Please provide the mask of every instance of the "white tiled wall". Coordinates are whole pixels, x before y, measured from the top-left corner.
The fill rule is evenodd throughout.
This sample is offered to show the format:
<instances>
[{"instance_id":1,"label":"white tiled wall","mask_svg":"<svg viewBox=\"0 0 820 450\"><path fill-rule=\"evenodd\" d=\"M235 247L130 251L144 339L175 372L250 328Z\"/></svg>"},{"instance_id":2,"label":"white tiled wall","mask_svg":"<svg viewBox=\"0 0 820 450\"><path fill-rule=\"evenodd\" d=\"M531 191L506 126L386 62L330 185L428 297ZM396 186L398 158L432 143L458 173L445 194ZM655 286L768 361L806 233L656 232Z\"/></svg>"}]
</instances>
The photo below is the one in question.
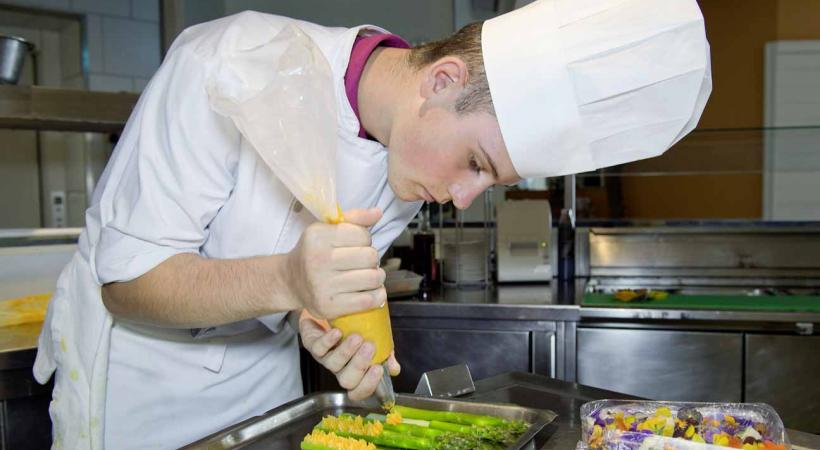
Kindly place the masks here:
<instances>
[{"instance_id":1,"label":"white tiled wall","mask_svg":"<svg viewBox=\"0 0 820 450\"><path fill-rule=\"evenodd\" d=\"M21 36L35 44L38 50L37 83L41 85L69 87L102 91L123 91L140 92L147 84L160 62L159 0L0 0L0 4L9 4L34 9L79 14L81 20L59 19L66 24L44 26L36 20L9 25L0 24L0 32ZM49 203L53 192L64 192L66 197L66 226L83 226L87 199L87 173L94 180L98 179L111 148L107 135L93 133L39 132L39 142L34 131L0 130L0 211L0 228L17 227L37 227L41 225L50 226L55 223ZM28 85L34 82L33 63L28 59L19 84ZM83 53L81 28L85 30L86 54ZM38 141L41 154L41 166L37 161Z\"/></svg>"},{"instance_id":2,"label":"white tiled wall","mask_svg":"<svg viewBox=\"0 0 820 450\"><path fill-rule=\"evenodd\" d=\"M140 92L160 64L159 0L0 0L1 3L60 12L78 13L83 16L86 34L88 75L87 86L90 90ZM63 85L80 87L84 81L76 76L81 74L79 47L67 39L61 39L61 53L68 64L64 64Z\"/></svg>"}]
</instances>

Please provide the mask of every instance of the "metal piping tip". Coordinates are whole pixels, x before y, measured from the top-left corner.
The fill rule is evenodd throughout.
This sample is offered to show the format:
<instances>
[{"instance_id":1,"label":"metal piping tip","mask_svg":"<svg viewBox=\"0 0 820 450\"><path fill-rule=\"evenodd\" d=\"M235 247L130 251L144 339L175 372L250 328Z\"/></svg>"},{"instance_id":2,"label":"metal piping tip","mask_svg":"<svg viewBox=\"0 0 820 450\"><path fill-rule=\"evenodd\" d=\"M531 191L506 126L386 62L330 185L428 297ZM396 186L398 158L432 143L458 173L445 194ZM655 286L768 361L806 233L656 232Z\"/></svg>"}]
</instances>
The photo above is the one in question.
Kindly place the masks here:
<instances>
[{"instance_id":1,"label":"metal piping tip","mask_svg":"<svg viewBox=\"0 0 820 450\"><path fill-rule=\"evenodd\" d=\"M386 410L390 410L395 404L396 398L391 376L389 371L387 361L383 365L383 376L376 390L376 397L380 400L382 407Z\"/></svg>"}]
</instances>

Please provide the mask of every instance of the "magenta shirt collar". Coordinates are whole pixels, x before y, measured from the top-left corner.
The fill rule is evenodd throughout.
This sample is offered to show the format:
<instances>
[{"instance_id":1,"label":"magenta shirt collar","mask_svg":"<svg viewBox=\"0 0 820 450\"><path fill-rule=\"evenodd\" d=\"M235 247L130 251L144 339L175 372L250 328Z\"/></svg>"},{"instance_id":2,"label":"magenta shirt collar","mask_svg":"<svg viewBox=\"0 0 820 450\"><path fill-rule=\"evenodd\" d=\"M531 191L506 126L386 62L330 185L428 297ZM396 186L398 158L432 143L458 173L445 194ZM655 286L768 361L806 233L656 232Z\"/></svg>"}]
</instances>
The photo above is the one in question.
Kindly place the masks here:
<instances>
[{"instance_id":1,"label":"magenta shirt collar","mask_svg":"<svg viewBox=\"0 0 820 450\"><path fill-rule=\"evenodd\" d=\"M359 122L359 131L358 136L362 138L370 138L362 126L358 106L358 97L359 82L363 71L369 57L378 46L384 46L398 48L410 48L409 44L399 36L392 34L378 33L370 35L357 37L352 49L350 58L344 79L346 94L350 104Z\"/></svg>"}]
</instances>

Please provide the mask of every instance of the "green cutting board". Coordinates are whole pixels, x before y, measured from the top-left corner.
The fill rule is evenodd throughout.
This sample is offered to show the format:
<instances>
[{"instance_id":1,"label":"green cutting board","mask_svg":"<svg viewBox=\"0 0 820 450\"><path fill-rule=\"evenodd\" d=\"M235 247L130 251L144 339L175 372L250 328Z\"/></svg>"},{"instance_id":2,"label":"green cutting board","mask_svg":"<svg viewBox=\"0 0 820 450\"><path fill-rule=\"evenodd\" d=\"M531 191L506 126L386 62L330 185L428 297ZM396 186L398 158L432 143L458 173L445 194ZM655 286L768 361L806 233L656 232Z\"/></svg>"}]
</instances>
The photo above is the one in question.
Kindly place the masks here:
<instances>
[{"instance_id":1,"label":"green cutting board","mask_svg":"<svg viewBox=\"0 0 820 450\"><path fill-rule=\"evenodd\" d=\"M820 296L753 296L731 295L687 295L671 294L665 299L640 302L622 302L614 299L612 294L588 293L584 295L583 306L590 307L652 308L657 309L693 309L782 312L805 312L820 313Z\"/></svg>"}]
</instances>

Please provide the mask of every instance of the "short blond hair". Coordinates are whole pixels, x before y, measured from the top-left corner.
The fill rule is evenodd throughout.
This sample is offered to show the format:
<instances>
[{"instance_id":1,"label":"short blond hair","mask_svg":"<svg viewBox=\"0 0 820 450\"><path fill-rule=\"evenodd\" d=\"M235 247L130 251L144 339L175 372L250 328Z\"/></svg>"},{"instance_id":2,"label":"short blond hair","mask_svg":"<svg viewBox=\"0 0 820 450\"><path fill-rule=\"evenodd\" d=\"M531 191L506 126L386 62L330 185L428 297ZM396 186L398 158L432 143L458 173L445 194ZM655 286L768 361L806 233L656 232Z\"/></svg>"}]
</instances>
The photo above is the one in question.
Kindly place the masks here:
<instances>
[{"instance_id":1,"label":"short blond hair","mask_svg":"<svg viewBox=\"0 0 820 450\"><path fill-rule=\"evenodd\" d=\"M456 101L455 109L457 113L464 114L475 112L486 112L495 115L494 109L483 63L483 55L481 47L481 38L483 22L476 22L465 26L447 38L423 44L412 49L409 54L408 61L411 67L418 70L446 56L455 56L464 61L467 67L469 77L465 90Z\"/></svg>"}]
</instances>

